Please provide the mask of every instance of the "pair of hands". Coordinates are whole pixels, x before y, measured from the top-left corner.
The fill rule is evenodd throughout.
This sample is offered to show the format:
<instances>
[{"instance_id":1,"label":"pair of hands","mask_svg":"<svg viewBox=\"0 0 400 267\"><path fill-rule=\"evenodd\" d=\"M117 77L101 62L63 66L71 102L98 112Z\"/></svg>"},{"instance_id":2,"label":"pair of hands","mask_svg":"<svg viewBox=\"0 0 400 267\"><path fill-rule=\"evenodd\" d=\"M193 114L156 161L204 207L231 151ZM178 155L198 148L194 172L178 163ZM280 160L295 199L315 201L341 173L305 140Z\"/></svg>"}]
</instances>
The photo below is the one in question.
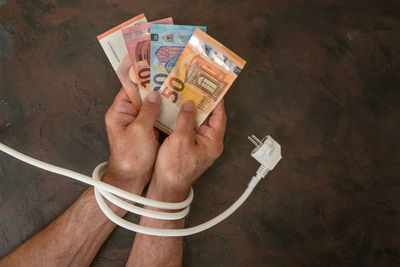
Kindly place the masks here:
<instances>
[{"instance_id":1,"label":"pair of hands","mask_svg":"<svg viewBox=\"0 0 400 267\"><path fill-rule=\"evenodd\" d=\"M105 117L107 131L110 147L110 155L109 164L106 174L113 179L113 183L126 190L141 192L149 182L151 176L153 181L159 186L169 191L186 195L192 185L197 179L221 154L223 150L223 140L226 122L226 118L223 100L216 107L207 121L195 133L196 121L196 114L193 104L189 102L182 106L177 119L176 130L159 146L153 128L155 122L160 111L161 98L156 92L150 92L144 100L139 113L133 106L124 90L121 89Z\"/></svg>"}]
</instances>

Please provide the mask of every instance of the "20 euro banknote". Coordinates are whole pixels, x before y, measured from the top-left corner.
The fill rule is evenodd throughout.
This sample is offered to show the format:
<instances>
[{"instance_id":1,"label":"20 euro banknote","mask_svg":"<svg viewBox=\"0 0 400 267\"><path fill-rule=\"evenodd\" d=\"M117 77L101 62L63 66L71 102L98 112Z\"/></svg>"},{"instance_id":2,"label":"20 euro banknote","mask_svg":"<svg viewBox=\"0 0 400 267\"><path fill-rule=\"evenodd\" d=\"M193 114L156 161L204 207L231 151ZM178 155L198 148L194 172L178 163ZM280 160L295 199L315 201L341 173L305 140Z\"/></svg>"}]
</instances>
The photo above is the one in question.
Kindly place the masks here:
<instances>
[{"instance_id":1,"label":"20 euro banknote","mask_svg":"<svg viewBox=\"0 0 400 267\"><path fill-rule=\"evenodd\" d=\"M119 79L121 83L128 95L132 103L138 111L140 109L141 101L140 95L135 75L128 75L133 72L131 65L131 61L123 38L122 31L123 28L135 25L146 23L147 21L143 13L113 28L98 36L97 37L104 51Z\"/></svg>"},{"instance_id":2,"label":"20 euro banknote","mask_svg":"<svg viewBox=\"0 0 400 267\"><path fill-rule=\"evenodd\" d=\"M123 28L122 32L128 53L132 64L132 68L134 73L130 72L131 79L136 79L140 94L141 96L145 95L142 92L143 90L148 91L150 90L150 24L173 24L173 20L170 16L169 18L162 19L155 21L134 26Z\"/></svg>"},{"instance_id":3,"label":"20 euro banknote","mask_svg":"<svg viewBox=\"0 0 400 267\"><path fill-rule=\"evenodd\" d=\"M151 24L151 41L150 66L151 70L150 85L151 90L156 91L160 88L162 84L170 72L171 72L183 50L196 28L198 28L205 32L207 27L201 26L175 25L171 25Z\"/></svg>"},{"instance_id":4,"label":"20 euro banknote","mask_svg":"<svg viewBox=\"0 0 400 267\"><path fill-rule=\"evenodd\" d=\"M223 97L247 62L217 41L199 29L196 29L175 65L174 69L170 73L159 90L158 90L162 97L161 112L156 122L156 126L163 131L169 134L176 128L176 119L181 106L188 101L192 101L195 106L197 113L197 127L199 127Z\"/></svg>"}]
</instances>

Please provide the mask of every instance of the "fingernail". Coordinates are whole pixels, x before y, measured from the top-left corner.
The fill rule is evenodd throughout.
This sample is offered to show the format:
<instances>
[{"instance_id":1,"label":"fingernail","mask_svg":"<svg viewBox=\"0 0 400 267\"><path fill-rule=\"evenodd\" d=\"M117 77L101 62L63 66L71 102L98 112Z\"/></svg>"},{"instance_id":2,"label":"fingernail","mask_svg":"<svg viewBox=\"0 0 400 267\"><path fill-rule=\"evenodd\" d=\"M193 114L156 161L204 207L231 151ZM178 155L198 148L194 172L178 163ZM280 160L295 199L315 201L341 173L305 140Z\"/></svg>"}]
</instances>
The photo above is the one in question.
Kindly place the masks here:
<instances>
[{"instance_id":1,"label":"fingernail","mask_svg":"<svg viewBox=\"0 0 400 267\"><path fill-rule=\"evenodd\" d=\"M148 95L148 101L151 103L157 103L159 98L159 97L158 93L154 92L150 92Z\"/></svg>"},{"instance_id":2,"label":"fingernail","mask_svg":"<svg viewBox=\"0 0 400 267\"><path fill-rule=\"evenodd\" d=\"M189 101L185 103L183 107L183 110L186 112L193 112L194 110L194 106L192 102Z\"/></svg>"}]
</instances>

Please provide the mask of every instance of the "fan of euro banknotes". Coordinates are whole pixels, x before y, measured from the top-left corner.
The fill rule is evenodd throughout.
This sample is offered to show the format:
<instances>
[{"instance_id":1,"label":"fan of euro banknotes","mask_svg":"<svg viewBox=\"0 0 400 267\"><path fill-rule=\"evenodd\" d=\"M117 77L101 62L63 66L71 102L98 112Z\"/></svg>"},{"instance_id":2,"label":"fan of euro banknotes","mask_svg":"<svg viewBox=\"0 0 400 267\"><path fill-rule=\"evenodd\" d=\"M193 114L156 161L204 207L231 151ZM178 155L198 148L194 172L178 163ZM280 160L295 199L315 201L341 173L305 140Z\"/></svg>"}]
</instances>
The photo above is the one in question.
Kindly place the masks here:
<instances>
[{"instance_id":1,"label":"fan of euro banknotes","mask_svg":"<svg viewBox=\"0 0 400 267\"><path fill-rule=\"evenodd\" d=\"M139 110L143 99L151 91L157 91L161 96L161 111L156 123L156 127L169 135L176 128L176 120L180 107L188 101L192 101L196 108L197 114L197 127L199 127L223 97L245 65L245 61L226 47L208 35L205 26L174 25L172 17L154 21L148 23L145 14L141 14L111 29L97 37L119 79L135 108Z\"/></svg>"}]
</instances>

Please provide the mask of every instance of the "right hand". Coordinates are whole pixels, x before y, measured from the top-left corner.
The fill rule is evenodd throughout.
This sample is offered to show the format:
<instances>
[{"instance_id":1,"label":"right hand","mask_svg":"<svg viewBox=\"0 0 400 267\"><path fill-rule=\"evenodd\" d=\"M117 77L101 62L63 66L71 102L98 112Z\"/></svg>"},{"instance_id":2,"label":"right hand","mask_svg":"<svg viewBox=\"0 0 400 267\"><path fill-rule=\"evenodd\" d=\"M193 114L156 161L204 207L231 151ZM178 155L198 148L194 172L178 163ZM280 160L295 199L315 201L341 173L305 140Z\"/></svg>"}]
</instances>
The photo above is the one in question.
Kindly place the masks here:
<instances>
[{"instance_id":1,"label":"right hand","mask_svg":"<svg viewBox=\"0 0 400 267\"><path fill-rule=\"evenodd\" d=\"M159 149L155 164L152 180L157 186L179 195L183 198L185 198L191 186L206 169L211 166L216 159L223 153L223 141L226 124L226 117L223 99L216 107L207 121L195 133L196 121L196 114L193 104L189 101L182 106L177 119L176 129L173 132L163 143Z\"/></svg>"}]
</instances>

